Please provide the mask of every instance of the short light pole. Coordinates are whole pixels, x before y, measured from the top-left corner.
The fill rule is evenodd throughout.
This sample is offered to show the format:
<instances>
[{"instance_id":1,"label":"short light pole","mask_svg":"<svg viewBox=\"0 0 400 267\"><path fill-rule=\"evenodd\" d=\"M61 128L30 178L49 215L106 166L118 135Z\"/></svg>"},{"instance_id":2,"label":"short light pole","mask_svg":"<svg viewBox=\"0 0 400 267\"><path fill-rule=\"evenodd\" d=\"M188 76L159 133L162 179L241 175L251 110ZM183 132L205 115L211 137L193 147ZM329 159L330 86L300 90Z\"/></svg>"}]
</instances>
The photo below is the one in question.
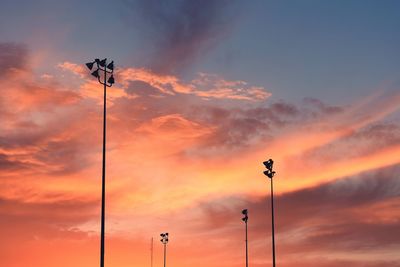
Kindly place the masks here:
<instances>
[{"instance_id":1,"label":"short light pole","mask_svg":"<svg viewBox=\"0 0 400 267\"><path fill-rule=\"evenodd\" d=\"M113 75L114 67L113 60L107 65L107 59L100 60L96 59L92 62L86 63L86 65L91 71L96 63L96 69L90 74L98 79L99 83L104 86L103 120L103 138L102 161L102 191L101 214L101 230L100 253L100 267L104 267L104 253L105 249L104 245L105 235L105 171L106 149L106 87L110 87L115 83ZM101 80L101 75L103 75L103 83ZM107 79L108 74L109 78Z\"/></svg>"},{"instance_id":2,"label":"short light pole","mask_svg":"<svg viewBox=\"0 0 400 267\"><path fill-rule=\"evenodd\" d=\"M248 216L248 211L249 210L245 209L241 211L243 212L241 213L245 216L241 219L245 222L245 236L246 252L246 267L248 267L248 230L247 226Z\"/></svg>"},{"instance_id":3,"label":"short light pole","mask_svg":"<svg viewBox=\"0 0 400 267\"><path fill-rule=\"evenodd\" d=\"M159 240L163 243L164 247L164 267L166 267L166 246L168 242L169 238L168 240L168 233L161 233L160 236L161 236L161 240Z\"/></svg>"},{"instance_id":4,"label":"short light pole","mask_svg":"<svg viewBox=\"0 0 400 267\"><path fill-rule=\"evenodd\" d=\"M271 208L272 232L272 249L273 263L273 267L277 266L276 265L275 260L275 236L274 217L274 211L273 192L273 176L274 176L276 172L274 171L273 170L273 160L271 159L267 160L269 161L264 161L263 163L267 170L263 172L271 181Z\"/></svg>"}]
</instances>

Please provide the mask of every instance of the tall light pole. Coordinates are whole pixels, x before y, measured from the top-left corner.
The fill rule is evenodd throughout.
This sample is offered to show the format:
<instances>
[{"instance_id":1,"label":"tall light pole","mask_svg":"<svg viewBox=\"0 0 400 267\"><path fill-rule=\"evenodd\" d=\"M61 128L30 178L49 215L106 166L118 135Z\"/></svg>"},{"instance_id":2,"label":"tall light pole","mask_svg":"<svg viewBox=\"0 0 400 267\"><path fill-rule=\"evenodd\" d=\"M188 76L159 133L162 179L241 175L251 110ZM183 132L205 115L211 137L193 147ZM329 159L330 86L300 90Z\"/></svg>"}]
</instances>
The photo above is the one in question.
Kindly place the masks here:
<instances>
[{"instance_id":1,"label":"tall light pole","mask_svg":"<svg viewBox=\"0 0 400 267\"><path fill-rule=\"evenodd\" d=\"M241 219L245 222L245 236L246 252L246 267L248 267L248 234L247 227L248 215L248 211L249 210L245 209L241 211L243 212L241 213L245 216Z\"/></svg>"},{"instance_id":2,"label":"tall light pole","mask_svg":"<svg viewBox=\"0 0 400 267\"><path fill-rule=\"evenodd\" d=\"M276 172L274 171L273 170L273 160L271 159L267 160L269 161L264 161L263 163L267 170L263 172L271 181L271 207L272 231L272 249L273 263L273 267L275 267L275 236L274 217L274 211L273 192L273 176L274 176Z\"/></svg>"},{"instance_id":3,"label":"tall light pole","mask_svg":"<svg viewBox=\"0 0 400 267\"><path fill-rule=\"evenodd\" d=\"M91 71L95 63L97 68L91 74L98 79L99 83L104 86L103 121L103 138L102 161L102 192L101 215L101 230L100 253L100 267L104 267L104 255L105 223L105 170L106 148L106 88L111 86L115 83L113 75L114 67L113 60L107 65L107 59L100 60L96 59L92 62L86 63L86 65ZM101 80L101 75L103 75L103 83ZM107 73L110 76L107 80Z\"/></svg>"},{"instance_id":4,"label":"tall light pole","mask_svg":"<svg viewBox=\"0 0 400 267\"><path fill-rule=\"evenodd\" d=\"M151 255L151 267L153 267L153 236L151 239L151 249L150 247Z\"/></svg>"},{"instance_id":5,"label":"tall light pole","mask_svg":"<svg viewBox=\"0 0 400 267\"><path fill-rule=\"evenodd\" d=\"M168 242L168 233L161 233L160 236L161 236L161 240L159 240L163 243L164 247L164 267L166 267L166 246Z\"/></svg>"}]
</instances>

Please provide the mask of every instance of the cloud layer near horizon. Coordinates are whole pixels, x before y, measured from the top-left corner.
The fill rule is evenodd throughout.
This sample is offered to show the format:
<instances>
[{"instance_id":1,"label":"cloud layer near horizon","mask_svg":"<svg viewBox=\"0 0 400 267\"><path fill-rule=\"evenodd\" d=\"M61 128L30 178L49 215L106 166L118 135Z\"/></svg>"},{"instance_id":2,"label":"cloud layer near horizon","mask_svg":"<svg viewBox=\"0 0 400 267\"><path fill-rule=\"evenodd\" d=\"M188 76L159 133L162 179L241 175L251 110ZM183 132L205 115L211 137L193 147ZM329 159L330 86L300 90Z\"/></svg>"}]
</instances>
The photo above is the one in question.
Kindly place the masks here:
<instances>
[{"instance_id":1,"label":"cloud layer near horizon","mask_svg":"<svg viewBox=\"0 0 400 267\"><path fill-rule=\"evenodd\" d=\"M243 249L241 232L240 209L250 209L251 250L253 265L266 265L269 261L269 222L267 201L268 185L262 174L262 161L270 157L275 159L278 173L276 183L277 201L278 248L281 266L344 266L399 266L397 252L400 243L392 234L398 228L400 140L400 126L397 119L385 119L399 110L400 95L379 92L353 103L333 106L309 97L297 104L271 100L271 95L266 89L242 80L228 80L213 74L199 73L195 79L187 82L172 74L163 74L141 68L119 68L116 77L118 83L108 91L107 224L109 251L107 258L110 266L146 265L150 237L168 229L171 234L171 261L176 265L240 266ZM77 88L49 76L35 77L29 66L29 54L24 46L14 44L1 44L0 65L3 69L5 84L0 95L0 169L1 234L7 242L0 242L3 266L54 266L58 257L66 257L61 251L75 255L57 266L85 266L97 263L97 243L101 141L101 91L98 84L90 79L81 65L71 62L62 62L57 66L59 73L74 78ZM18 258L12 244L19 244L30 252L30 257ZM44 252L54 254L44 259ZM208 245L199 247L205 239ZM129 251L137 251L133 257Z\"/></svg>"}]
</instances>

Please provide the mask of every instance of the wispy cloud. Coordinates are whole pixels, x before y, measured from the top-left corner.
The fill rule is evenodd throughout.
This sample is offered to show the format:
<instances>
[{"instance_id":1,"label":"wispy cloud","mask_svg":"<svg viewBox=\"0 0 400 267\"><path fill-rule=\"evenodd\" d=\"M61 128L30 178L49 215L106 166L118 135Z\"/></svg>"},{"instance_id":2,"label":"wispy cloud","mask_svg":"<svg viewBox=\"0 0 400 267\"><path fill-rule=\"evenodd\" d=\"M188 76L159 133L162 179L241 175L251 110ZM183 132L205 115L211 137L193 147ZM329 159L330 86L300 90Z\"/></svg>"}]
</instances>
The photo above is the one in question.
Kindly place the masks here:
<instances>
[{"instance_id":1,"label":"wispy cloud","mask_svg":"<svg viewBox=\"0 0 400 267\"><path fill-rule=\"evenodd\" d=\"M228 34L234 23L235 16L232 13L236 1L204 1L200 2L194 1L185 1L175 0L166 2L154 1L129 1L124 1L133 12L126 16L127 21L132 23L139 24L145 33L151 33L152 38L150 47L154 46L154 52L149 67L153 72L168 74L179 72L189 67L202 54L215 45Z\"/></svg>"}]
</instances>

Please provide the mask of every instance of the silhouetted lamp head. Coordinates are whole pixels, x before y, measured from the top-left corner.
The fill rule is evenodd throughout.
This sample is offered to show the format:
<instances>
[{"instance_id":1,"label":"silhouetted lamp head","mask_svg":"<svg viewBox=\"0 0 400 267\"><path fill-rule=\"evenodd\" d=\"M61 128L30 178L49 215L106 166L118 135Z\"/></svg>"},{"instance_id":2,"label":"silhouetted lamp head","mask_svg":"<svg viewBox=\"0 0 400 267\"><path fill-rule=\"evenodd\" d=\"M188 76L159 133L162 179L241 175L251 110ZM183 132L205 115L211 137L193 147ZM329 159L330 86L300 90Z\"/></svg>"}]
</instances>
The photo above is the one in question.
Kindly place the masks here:
<instances>
[{"instance_id":1,"label":"silhouetted lamp head","mask_svg":"<svg viewBox=\"0 0 400 267\"><path fill-rule=\"evenodd\" d=\"M272 171L273 165L273 160L271 159L267 160L269 161L264 161L263 163L268 170Z\"/></svg>"},{"instance_id":2,"label":"silhouetted lamp head","mask_svg":"<svg viewBox=\"0 0 400 267\"><path fill-rule=\"evenodd\" d=\"M107 65L107 68L111 70L114 70L114 62L113 61Z\"/></svg>"},{"instance_id":3,"label":"silhouetted lamp head","mask_svg":"<svg viewBox=\"0 0 400 267\"><path fill-rule=\"evenodd\" d=\"M107 82L112 85L113 83L114 85L115 81L113 75L111 75Z\"/></svg>"},{"instance_id":4,"label":"silhouetted lamp head","mask_svg":"<svg viewBox=\"0 0 400 267\"><path fill-rule=\"evenodd\" d=\"M242 210L242 214L245 215L249 214L248 213L248 211L249 210L246 209Z\"/></svg>"},{"instance_id":5,"label":"silhouetted lamp head","mask_svg":"<svg viewBox=\"0 0 400 267\"><path fill-rule=\"evenodd\" d=\"M263 172L264 174L265 175L270 178L272 179L276 172L274 171L270 171L268 170Z\"/></svg>"},{"instance_id":6,"label":"silhouetted lamp head","mask_svg":"<svg viewBox=\"0 0 400 267\"><path fill-rule=\"evenodd\" d=\"M94 63L95 62L88 62L90 63L86 63L86 67L87 66L89 70L92 70Z\"/></svg>"},{"instance_id":7,"label":"silhouetted lamp head","mask_svg":"<svg viewBox=\"0 0 400 267\"><path fill-rule=\"evenodd\" d=\"M91 73L91 75L92 75L97 78L101 77L99 75L99 71L97 68L97 70Z\"/></svg>"},{"instance_id":8,"label":"silhouetted lamp head","mask_svg":"<svg viewBox=\"0 0 400 267\"><path fill-rule=\"evenodd\" d=\"M104 59L100 61L99 60L99 64L101 67L105 67L106 63L107 58L106 60L106 58Z\"/></svg>"}]
</instances>

